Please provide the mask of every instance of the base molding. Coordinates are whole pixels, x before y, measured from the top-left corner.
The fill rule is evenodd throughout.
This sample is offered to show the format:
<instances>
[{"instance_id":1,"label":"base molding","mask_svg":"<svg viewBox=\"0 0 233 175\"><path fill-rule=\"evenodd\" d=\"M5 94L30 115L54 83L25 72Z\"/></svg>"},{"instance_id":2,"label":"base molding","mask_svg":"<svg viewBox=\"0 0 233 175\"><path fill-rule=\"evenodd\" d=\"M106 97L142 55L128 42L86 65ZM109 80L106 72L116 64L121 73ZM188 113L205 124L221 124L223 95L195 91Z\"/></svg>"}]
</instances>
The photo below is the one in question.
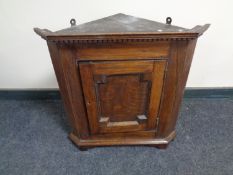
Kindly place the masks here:
<instances>
[{"instance_id":1,"label":"base molding","mask_svg":"<svg viewBox=\"0 0 233 175\"><path fill-rule=\"evenodd\" d=\"M156 146L167 145L174 139L176 135L175 131L174 131L165 138L124 138L106 138L96 139L98 138L92 139L82 139L78 138L75 134L71 132L69 136L70 140L74 143L80 148L86 148L104 146L113 146L118 145L118 146L137 145L141 145Z\"/></svg>"}]
</instances>

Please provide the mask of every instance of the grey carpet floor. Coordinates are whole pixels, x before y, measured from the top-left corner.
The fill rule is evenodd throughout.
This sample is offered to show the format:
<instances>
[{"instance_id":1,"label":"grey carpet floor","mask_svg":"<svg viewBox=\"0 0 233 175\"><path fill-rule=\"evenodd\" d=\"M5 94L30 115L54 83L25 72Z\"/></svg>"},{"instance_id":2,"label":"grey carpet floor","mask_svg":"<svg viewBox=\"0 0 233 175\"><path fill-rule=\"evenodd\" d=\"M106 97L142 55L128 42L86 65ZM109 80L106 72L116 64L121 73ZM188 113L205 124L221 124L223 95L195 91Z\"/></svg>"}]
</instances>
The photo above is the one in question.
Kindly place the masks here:
<instances>
[{"instance_id":1,"label":"grey carpet floor","mask_svg":"<svg viewBox=\"0 0 233 175\"><path fill-rule=\"evenodd\" d=\"M0 175L54 175L58 174L81 175L122 175L187 175L233 175L233 99L185 99L182 105L179 118L177 125L177 137L169 146L167 150L161 150L151 147L110 147L96 148L81 152L68 140L67 135L70 129L62 104L60 100L47 101L31 100L0 100Z\"/></svg>"}]
</instances>

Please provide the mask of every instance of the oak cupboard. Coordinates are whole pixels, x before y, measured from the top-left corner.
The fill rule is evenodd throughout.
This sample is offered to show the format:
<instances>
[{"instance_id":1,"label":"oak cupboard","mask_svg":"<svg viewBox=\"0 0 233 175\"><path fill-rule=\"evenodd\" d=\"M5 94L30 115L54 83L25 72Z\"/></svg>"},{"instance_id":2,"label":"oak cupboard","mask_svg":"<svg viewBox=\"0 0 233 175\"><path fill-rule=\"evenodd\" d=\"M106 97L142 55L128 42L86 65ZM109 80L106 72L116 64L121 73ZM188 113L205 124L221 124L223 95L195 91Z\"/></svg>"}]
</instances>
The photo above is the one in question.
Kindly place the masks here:
<instances>
[{"instance_id":1,"label":"oak cupboard","mask_svg":"<svg viewBox=\"0 0 233 175\"><path fill-rule=\"evenodd\" d=\"M164 24L123 14L118 14L111 16L76 26L75 18L70 20L71 27L54 32L44 29L34 28L35 32L48 42L47 43L64 104L73 130L70 134L70 139L81 149L99 146L126 145L150 145L165 149L169 142L175 138L175 126L185 86L192 60L197 38L205 32L208 28L209 24L188 29L171 25L172 20L169 16Z\"/></svg>"}]
</instances>

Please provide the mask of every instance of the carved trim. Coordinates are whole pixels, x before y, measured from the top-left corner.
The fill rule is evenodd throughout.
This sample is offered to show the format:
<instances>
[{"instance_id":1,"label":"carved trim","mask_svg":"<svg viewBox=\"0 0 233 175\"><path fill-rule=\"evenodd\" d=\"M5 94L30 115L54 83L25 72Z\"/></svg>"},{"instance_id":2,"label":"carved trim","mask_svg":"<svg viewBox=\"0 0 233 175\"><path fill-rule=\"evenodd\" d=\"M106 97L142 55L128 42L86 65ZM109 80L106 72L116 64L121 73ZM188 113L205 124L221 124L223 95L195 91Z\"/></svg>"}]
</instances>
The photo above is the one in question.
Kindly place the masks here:
<instances>
[{"instance_id":1,"label":"carved trim","mask_svg":"<svg viewBox=\"0 0 233 175\"><path fill-rule=\"evenodd\" d=\"M188 38L152 38L134 39L133 38L127 39L95 39L89 40L91 39L76 40L72 39L54 40L48 40L48 41L57 43L62 44L98 44L115 43L131 43L136 42L134 43L145 42L150 42L167 41L183 41L196 39L196 37L192 37Z\"/></svg>"}]
</instances>

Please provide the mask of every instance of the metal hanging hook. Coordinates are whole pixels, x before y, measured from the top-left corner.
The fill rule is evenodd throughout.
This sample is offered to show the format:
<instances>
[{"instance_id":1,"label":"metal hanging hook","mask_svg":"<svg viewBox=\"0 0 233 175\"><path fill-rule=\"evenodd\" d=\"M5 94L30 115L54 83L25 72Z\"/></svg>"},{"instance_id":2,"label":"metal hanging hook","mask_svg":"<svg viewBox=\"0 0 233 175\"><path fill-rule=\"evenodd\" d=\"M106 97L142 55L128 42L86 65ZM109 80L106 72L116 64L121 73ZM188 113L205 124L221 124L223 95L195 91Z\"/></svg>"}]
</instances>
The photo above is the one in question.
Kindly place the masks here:
<instances>
[{"instance_id":1,"label":"metal hanging hook","mask_svg":"<svg viewBox=\"0 0 233 175\"><path fill-rule=\"evenodd\" d=\"M172 21L172 18L171 17L167 17L166 20L166 24L167 24L171 25Z\"/></svg>"},{"instance_id":2,"label":"metal hanging hook","mask_svg":"<svg viewBox=\"0 0 233 175\"><path fill-rule=\"evenodd\" d=\"M73 17L70 21L71 26L75 26L76 25L76 21Z\"/></svg>"}]
</instances>

